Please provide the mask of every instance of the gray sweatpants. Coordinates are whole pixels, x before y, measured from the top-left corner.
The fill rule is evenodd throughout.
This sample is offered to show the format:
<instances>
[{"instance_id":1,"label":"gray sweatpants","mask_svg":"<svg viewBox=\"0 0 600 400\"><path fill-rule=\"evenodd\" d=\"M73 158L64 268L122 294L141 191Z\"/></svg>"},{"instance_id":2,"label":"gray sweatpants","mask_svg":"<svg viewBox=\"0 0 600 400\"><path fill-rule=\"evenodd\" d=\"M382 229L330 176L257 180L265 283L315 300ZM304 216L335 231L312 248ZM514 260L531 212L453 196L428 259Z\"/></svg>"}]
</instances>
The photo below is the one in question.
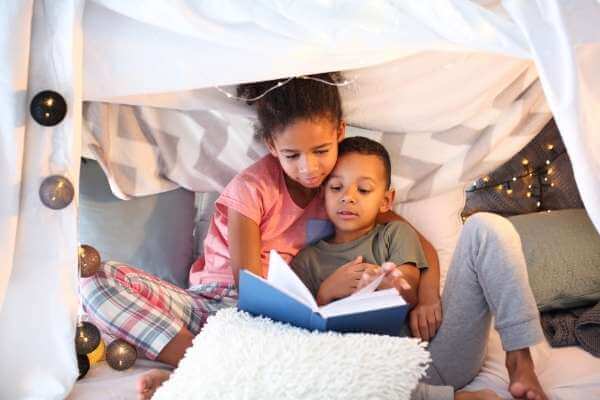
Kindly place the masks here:
<instances>
[{"instance_id":1,"label":"gray sweatpants","mask_svg":"<svg viewBox=\"0 0 600 400\"><path fill-rule=\"evenodd\" d=\"M491 317L495 317L495 328L499 332L504 350L508 351L526 348L544 340L537 308L528 281L526 265L519 236L510 221L491 213L479 213L470 217L464 226L448 272L445 287L442 295L443 323L428 347L432 360L426 376L413 394L413 399L453 399L453 392L467 385L479 373L484 361Z\"/></svg>"}]
</instances>

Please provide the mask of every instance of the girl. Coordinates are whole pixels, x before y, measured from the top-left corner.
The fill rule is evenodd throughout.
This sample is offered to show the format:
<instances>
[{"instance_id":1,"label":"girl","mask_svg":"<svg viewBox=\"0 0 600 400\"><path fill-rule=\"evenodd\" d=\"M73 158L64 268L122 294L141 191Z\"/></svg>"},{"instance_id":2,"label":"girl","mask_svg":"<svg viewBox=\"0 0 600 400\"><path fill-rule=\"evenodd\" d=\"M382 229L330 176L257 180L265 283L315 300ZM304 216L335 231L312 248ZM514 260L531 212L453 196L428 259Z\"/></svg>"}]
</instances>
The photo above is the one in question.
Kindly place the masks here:
<instances>
[{"instance_id":1,"label":"girl","mask_svg":"<svg viewBox=\"0 0 600 400\"><path fill-rule=\"evenodd\" d=\"M193 264L190 273L190 289L183 290L135 268L114 262L106 262L97 274L84 282L82 289L86 311L101 329L133 344L148 358L176 366L209 316L221 308L235 306L237 298L236 284L240 267L265 276L267 271L269 249L275 249L289 262L302 247L332 233L323 206L322 183L334 167L337 157L337 147L345 132L340 97L333 74L323 74L296 78L268 92L277 82L242 85L238 88L238 96L251 99L267 93L255 102L259 123L257 131L264 141L270 153L234 178L216 201L216 208L204 245L204 256ZM162 370L151 370L137 382L141 398L148 398L169 374Z\"/></svg>"}]
</instances>

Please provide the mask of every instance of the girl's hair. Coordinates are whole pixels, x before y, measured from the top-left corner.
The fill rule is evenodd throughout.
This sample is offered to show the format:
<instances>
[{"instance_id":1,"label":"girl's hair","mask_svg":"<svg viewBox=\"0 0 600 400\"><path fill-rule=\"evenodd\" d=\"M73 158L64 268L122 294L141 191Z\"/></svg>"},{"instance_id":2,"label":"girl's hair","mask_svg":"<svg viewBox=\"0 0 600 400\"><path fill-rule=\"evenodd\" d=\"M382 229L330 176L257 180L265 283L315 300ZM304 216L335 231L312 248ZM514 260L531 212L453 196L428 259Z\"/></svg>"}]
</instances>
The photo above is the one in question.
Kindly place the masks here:
<instances>
[{"instance_id":1,"label":"girl's hair","mask_svg":"<svg viewBox=\"0 0 600 400\"><path fill-rule=\"evenodd\" d=\"M337 86L310 79L294 78L285 84L271 91L256 101L247 101L247 103L256 106L258 123L255 127L257 134L264 140L269 141L278 133L299 119L308 119L327 118L337 126L342 120L341 98ZM285 79L244 84L239 85L237 89L237 96L250 99L259 96ZM335 83L341 81L339 73L324 73L308 76Z\"/></svg>"}]
</instances>

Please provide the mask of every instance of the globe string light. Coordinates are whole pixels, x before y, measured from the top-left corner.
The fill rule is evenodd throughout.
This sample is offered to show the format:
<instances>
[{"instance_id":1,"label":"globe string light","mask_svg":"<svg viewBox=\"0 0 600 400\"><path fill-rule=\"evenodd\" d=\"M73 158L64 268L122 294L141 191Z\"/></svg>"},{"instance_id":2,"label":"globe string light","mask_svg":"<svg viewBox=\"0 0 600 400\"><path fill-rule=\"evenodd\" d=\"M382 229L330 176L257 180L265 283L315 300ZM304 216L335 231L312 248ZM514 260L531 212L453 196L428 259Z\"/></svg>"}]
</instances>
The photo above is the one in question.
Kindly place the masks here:
<instances>
[{"instance_id":1,"label":"globe string light","mask_svg":"<svg viewBox=\"0 0 600 400\"><path fill-rule=\"evenodd\" d=\"M249 98L236 96L230 93L218 86L215 86L215 89L222 93L227 97L233 99L252 102L260 99L267 95L270 92L278 88L283 86L291 81L296 78L297 79L313 80L330 86L342 87L354 83L354 80L350 80L346 79L340 82L333 82L325 80L320 78L303 75L300 76L292 77L279 81L273 86L269 88L261 94L257 96Z\"/></svg>"}]
</instances>

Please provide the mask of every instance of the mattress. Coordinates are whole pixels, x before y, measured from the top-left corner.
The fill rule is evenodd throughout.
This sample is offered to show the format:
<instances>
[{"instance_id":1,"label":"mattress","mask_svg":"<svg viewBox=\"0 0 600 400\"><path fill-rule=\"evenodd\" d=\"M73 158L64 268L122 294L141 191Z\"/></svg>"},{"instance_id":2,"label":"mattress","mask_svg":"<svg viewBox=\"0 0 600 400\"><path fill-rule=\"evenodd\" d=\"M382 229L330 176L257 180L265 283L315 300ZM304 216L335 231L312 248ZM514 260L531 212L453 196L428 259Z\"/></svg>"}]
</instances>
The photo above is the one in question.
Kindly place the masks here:
<instances>
[{"instance_id":1,"label":"mattress","mask_svg":"<svg viewBox=\"0 0 600 400\"><path fill-rule=\"evenodd\" d=\"M546 343L541 343L532 349L532 353L540 381L546 390L551 400L600 399L600 359L593 356L578 347L552 348ZM75 384L67 400L136 400L136 381L140 375L152 368L168 368L165 364L139 359L133 367L125 371L114 371L104 362L93 365L87 375ZM508 384L508 375L504 366L505 357L501 345L499 336L496 331L492 330L490 335L485 363L480 373L466 389L475 390L485 388L492 389L501 397L507 399L511 398L507 390Z\"/></svg>"}]
</instances>

